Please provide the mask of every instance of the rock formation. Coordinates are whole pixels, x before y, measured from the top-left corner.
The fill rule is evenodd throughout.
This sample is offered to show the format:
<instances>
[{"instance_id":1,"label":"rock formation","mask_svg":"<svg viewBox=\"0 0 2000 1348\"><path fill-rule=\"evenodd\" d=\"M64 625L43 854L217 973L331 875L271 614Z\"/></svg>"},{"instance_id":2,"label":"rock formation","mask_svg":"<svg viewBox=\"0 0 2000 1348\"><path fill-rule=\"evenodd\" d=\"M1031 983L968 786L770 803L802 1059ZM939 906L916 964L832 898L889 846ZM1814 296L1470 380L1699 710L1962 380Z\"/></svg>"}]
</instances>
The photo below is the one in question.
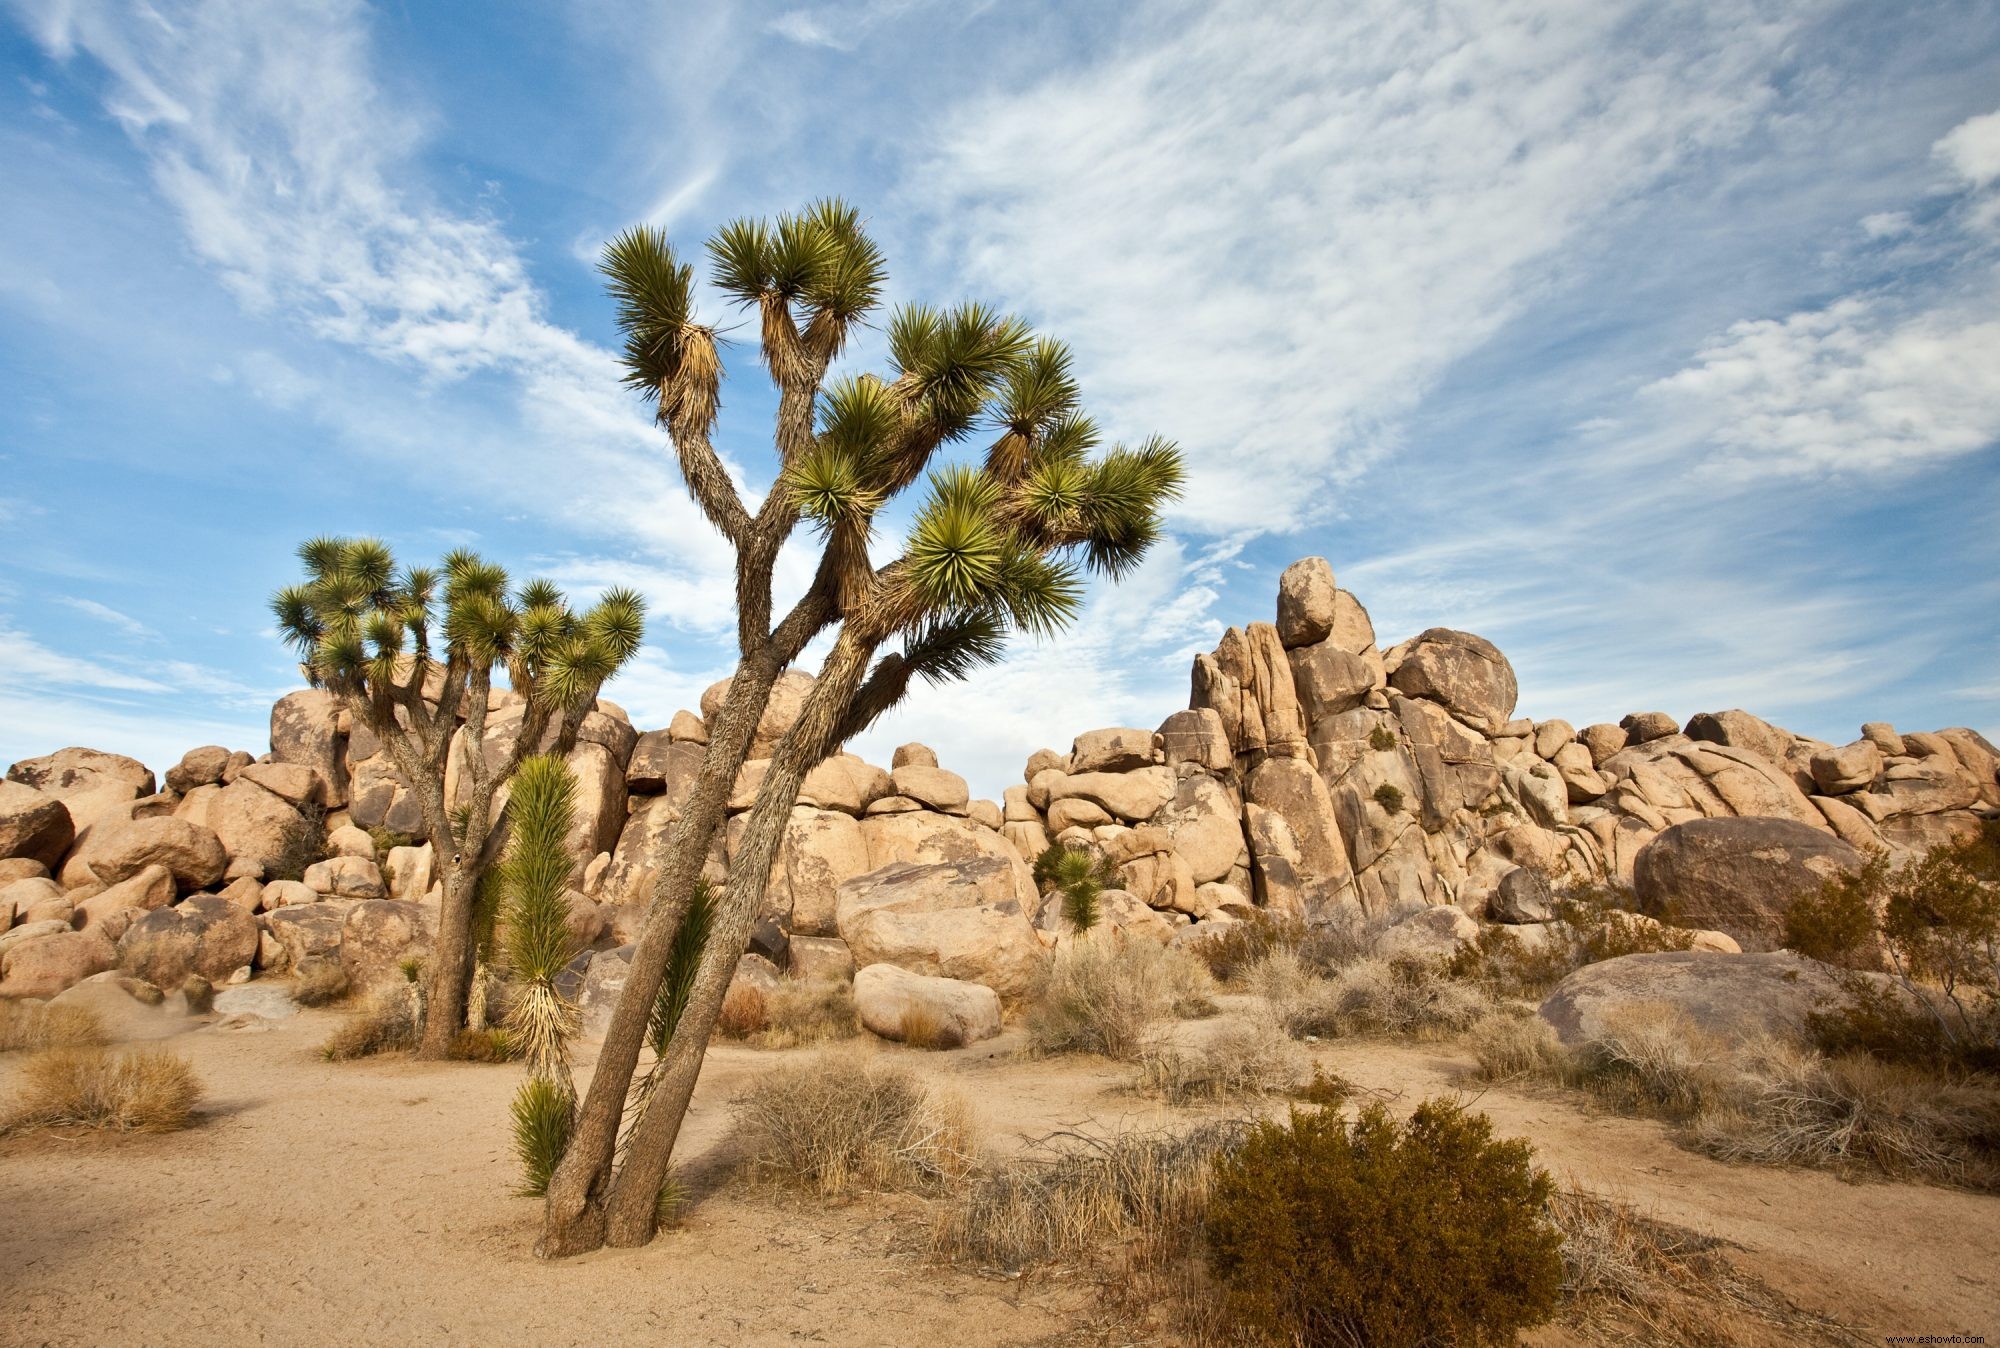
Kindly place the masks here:
<instances>
[{"instance_id":1,"label":"rock formation","mask_svg":"<svg viewBox=\"0 0 2000 1348\"><path fill-rule=\"evenodd\" d=\"M1093 850L1117 876L1099 901L1103 922L1146 940L1193 942L1263 911L1322 921L1345 911L1391 925L1397 949L1447 951L1489 922L1545 922L1554 892L1573 882L1635 885L1648 909L1721 932L1705 948L1773 949L1789 899L1875 848L1901 856L1969 835L2000 808L2000 753L1969 728L1905 733L1871 722L1850 745L1821 744L1733 708L1677 720L1654 710L1591 726L1516 717L1517 677L1503 653L1478 635L1437 627L1383 650L1366 611L1321 558L1304 559L1283 572L1273 621L1232 628L1192 665L1190 701L1156 726L1085 729L1065 750L1037 749L1001 801L979 800L927 745L903 745L886 768L843 753L810 773L793 814L752 949L796 975L858 979L869 1025L891 1036L912 1006L969 1040L991 1033L1068 931L1061 904L1038 895L1029 867L1052 841ZM267 755L196 747L164 776L117 755L76 747L13 765L0 789L0 996L45 996L113 967L162 983L336 959L363 982L428 949L438 900L428 843L414 838L418 811L380 744L321 693L304 689L275 704ZM579 782L571 927L588 945L573 978L592 1025L619 988L664 845L693 781L722 683L662 728L641 733L614 703L599 701L569 758ZM758 727L753 753L767 755L800 714L810 677L787 674ZM307 815L324 815L327 855L292 879L271 874ZM706 874L724 881L742 835L739 821L716 839ZM735 816L751 807L767 759L750 759L729 802ZM493 709L500 742L519 701L501 692Z\"/></svg>"}]
</instances>

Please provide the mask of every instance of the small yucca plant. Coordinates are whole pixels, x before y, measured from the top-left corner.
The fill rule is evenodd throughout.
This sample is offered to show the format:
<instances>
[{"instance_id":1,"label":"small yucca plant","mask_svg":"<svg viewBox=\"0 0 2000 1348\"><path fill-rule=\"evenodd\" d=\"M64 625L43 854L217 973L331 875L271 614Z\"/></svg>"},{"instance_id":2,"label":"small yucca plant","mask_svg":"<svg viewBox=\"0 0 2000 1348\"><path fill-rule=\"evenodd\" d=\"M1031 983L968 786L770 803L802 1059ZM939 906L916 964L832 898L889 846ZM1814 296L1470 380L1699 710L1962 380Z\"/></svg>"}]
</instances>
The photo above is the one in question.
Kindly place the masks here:
<instances>
[{"instance_id":1,"label":"small yucca plant","mask_svg":"<svg viewBox=\"0 0 2000 1348\"><path fill-rule=\"evenodd\" d=\"M573 1129L576 1100L569 1064L568 1043L579 1027L579 1010L556 983L578 949L566 919L571 862L564 842L574 820L575 778L561 757L537 754L524 760L515 777L511 804L514 827L508 854L497 872L505 923L505 956L520 986L508 1014L509 1035L527 1063L528 1075L513 1103L516 1149L524 1168L523 1194L543 1194Z\"/></svg>"},{"instance_id":2,"label":"small yucca plant","mask_svg":"<svg viewBox=\"0 0 2000 1348\"><path fill-rule=\"evenodd\" d=\"M574 1123L575 1095L571 1086L546 1076L530 1076L523 1082L511 1106L516 1153L523 1167L523 1181L519 1192L524 1196L540 1196L546 1192L548 1181L566 1149Z\"/></svg>"},{"instance_id":3,"label":"small yucca plant","mask_svg":"<svg viewBox=\"0 0 2000 1348\"><path fill-rule=\"evenodd\" d=\"M1061 894L1064 917L1075 931L1086 931L1097 925L1101 917L1100 897L1104 889L1115 884L1116 872L1110 861L1086 848L1054 843L1037 860L1033 873L1038 883Z\"/></svg>"}]
</instances>

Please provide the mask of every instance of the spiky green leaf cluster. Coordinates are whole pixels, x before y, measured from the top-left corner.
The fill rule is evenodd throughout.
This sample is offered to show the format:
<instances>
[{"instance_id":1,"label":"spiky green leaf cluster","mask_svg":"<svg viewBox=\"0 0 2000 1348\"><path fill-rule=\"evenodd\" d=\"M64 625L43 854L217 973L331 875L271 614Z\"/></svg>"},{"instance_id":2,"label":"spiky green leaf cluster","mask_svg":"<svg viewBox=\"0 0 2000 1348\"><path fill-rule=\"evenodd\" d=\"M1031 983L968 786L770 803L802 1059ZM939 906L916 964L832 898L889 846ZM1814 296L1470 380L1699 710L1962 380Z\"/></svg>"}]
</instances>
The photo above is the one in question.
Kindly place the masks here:
<instances>
[{"instance_id":1,"label":"spiky green leaf cluster","mask_svg":"<svg viewBox=\"0 0 2000 1348\"><path fill-rule=\"evenodd\" d=\"M379 539L312 538L297 550L308 578L275 594L271 611L316 685L387 696L402 688L419 687L431 663L440 658L469 670L505 666L515 690L553 707L572 708L593 699L601 685L636 652L644 632L644 599L629 589L608 590L592 608L577 614L554 584L536 579L511 592L507 571L463 548L446 555L439 571L414 567L396 575L392 553Z\"/></svg>"},{"instance_id":2,"label":"spiky green leaf cluster","mask_svg":"<svg viewBox=\"0 0 2000 1348\"><path fill-rule=\"evenodd\" d=\"M690 999L701 960L714 926L716 914L716 896L706 879L697 880L670 949L668 964L649 1024L649 1040L656 1055L663 1057Z\"/></svg>"},{"instance_id":3,"label":"spiky green leaf cluster","mask_svg":"<svg viewBox=\"0 0 2000 1348\"><path fill-rule=\"evenodd\" d=\"M1065 918L1075 930L1085 931L1095 926L1100 918L1100 898L1103 890L1116 883L1116 870L1107 859L1087 848L1058 843L1046 848L1033 865L1033 875L1042 891L1060 893Z\"/></svg>"},{"instance_id":4,"label":"spiky green leaf cluster","mask_svg":"<svg viewBox=\"0 0 2000 1348\"><path fill-rule=\"evenodd\" d=\"M852 325L878 305L886 271L880 250L866 234L857 211L837 199L826 199L771 221L740 219L722 227L707 244L715 285L744 304L781 306L825 360L838 354Z\"/></svg>"},{"instance_id":5,"label":"spiky green leaf cluster","mask_svg":"<svg viewBox=\"0 0 2000 1348\"><path fill-rule=\"evenodd\" d=\"M530 1075L522 1084L511 1105L515 1150L523 1170L523 1183L518 1192L524 1196L540 1196L546 1193L548 1183L567 1148L574 1127L576 1103L574 1090L564 1083L543 1075Z\"/></svg>"}]
</instances>

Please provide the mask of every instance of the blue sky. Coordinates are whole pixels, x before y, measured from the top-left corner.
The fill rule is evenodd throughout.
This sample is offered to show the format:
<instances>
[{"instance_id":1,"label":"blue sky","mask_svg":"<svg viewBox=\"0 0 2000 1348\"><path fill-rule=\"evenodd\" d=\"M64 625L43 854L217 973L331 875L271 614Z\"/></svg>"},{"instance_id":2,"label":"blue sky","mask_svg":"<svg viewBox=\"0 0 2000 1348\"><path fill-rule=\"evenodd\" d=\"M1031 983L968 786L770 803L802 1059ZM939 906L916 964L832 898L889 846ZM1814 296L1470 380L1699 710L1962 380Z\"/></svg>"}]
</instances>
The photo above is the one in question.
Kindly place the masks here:
<instances>
[{"instance_id":1,"label":"blue sky","mask_svg":"<svg viewBox=\"0 0 2000 1348\"><path fill-rule=\"evenodd\" d=\"M1229 624L1269 616L1276 573L1295 556L1325 554L1389 642L1435 624L1482 632L1515 661L1525 714L1576 721L1743 706L1808 734L1846 741L1864 719L2000 729L2000 12L1990 4L1591 0L1093 5L980 3L401 5L0 0L0 762L80 742L168 764L193 743L263 747L268 701L297 681L264 607L310 533L375 532L413 560L462 544L578 589L636 583L653 601L648 649L612 694L656 726L728 668L729 554L685 500L661 436L615 384L612 329L592 265L603 239L633 221L661 223L691 250L716 224L838 193L859 205L891 258L895 299L989 298L1072 343L1091 408L1119 436L1177 438L1194 474L1166 545L1118 591L1094 590L1079 629L966 686L921 693L859 747L924 738L987 793L1014 779L1028 751L1098 724L1153 724L1185 701L1188 659ZM768 394L747 347L734 348L720 444L753 494L769 486ZM880 363L872 334L848 362Z\"/></svg>"}]
</instances>

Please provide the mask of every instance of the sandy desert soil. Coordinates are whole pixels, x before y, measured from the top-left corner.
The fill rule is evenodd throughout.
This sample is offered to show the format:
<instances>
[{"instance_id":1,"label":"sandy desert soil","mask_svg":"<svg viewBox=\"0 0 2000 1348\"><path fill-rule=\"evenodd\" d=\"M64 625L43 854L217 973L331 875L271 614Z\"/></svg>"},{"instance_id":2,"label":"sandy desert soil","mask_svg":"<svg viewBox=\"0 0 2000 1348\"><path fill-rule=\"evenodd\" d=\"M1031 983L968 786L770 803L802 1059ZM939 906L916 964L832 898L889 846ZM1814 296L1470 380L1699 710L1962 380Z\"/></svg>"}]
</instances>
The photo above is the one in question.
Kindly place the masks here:
<instances>
[{"instance_id":1,"label":"sandy desert soil","mask_svg":"<svg viewBox=\"0 0 2000 1348\"><path fill-rule=\"evenodd\" d=\"M785 1344L1055 1344L1135 1341L1105 1317L1091 1286L1062 1277L1007 1278L941 1269L925 1261L923 1202L880 1195L833 1207L720 1186L650 1247L545 1264L530 1255L539 1205L514 1196L505 1111L519 1068L383 1060L328 1065L314 1053L337 1016L309 1011L257 1031L162 1021L163 1042L192 1058L209 1091L202 1121L189 1133L152 1137L15 1138L0 1143L0 1336L5 1344ZM1502 1133L1530 1137L1543 1163L1579 1184L1734 1243L1734 1260L1801 1306L1854 1327L1856 1343L1898 1334L2000 1331L2000 1200L1941 1189L1720 1164L1679 1149L1658 1124L1587 1112L1570 1096L1488 1088L1477 1101ZM1185 1117L1124 1089L1128 1068L1090 1060L1025 1061L1013 1036L938 1055L875 1045L958 1089L1000 1149L1062 1128L1148 1127ZM1317 1048L1326 1068L1405 1104L1458 1088L1467 1059L1448 1045L1359 1042ZM726 1151L729 1098L760 1072L798 1055L724 1046L712 1052L684 1140L689 1158ZM1588 1342L1571 1331L1541 1331L1536 1343ZM18 1066L0 1057L0 1096Z\"/></svg>"}]
</instances>

